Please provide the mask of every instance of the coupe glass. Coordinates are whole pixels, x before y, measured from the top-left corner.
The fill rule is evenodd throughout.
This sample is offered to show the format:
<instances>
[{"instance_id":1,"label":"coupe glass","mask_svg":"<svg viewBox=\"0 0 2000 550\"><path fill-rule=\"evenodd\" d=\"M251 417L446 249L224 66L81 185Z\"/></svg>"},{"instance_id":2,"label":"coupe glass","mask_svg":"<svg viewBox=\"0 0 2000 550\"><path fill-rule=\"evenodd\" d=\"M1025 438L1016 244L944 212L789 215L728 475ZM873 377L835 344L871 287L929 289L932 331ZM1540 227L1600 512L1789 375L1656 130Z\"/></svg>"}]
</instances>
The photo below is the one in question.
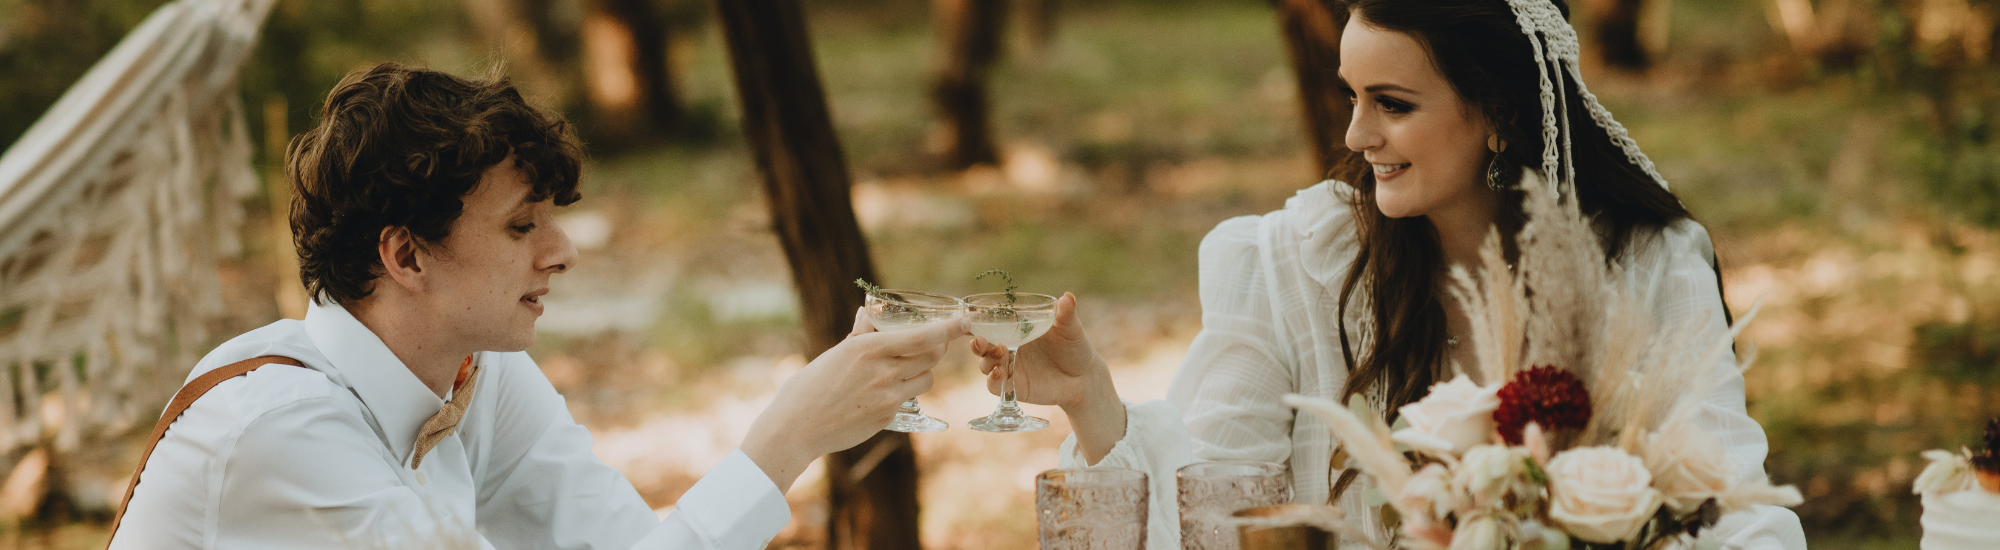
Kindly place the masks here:
<instances>
[{"instance_id":1,"label":"coupe glass","mask_svg":"<svg viewBox=\"0 0 2000 550\"><path fill-rule=\"evenodd\" d=\"M961 314L963 302L954 297L917 291L884 288L879 295L871 294L866 297L866 307L871 324L878 330L889 331L906 329L951 319ZM903 403L893 421L884 429L907 433L929 433L947 429L947 423L923 413L916 398L912 397Z\"/></svg>"},{"instance_id":2,"label":"coupe glass","mask_svg":"<svg viewBox=\"0 0 2000 550\"><path fill-rule=\"evenodd\" d=\"M1054 320L1056 298L1048 295L1023 293L988 293L964 297L965 313L970 323L971 333L993 344L1004 346L1008 351L1005 366L1006 375L1001 382L1001 402L991 415L970 421L969 426L980 431L1008 433L1037 431L1048 426L1049 421L1024 414L1018 406L1011 377L1015 374L1015 360L1020 347L1038 338L1049 330Z\"/></svg>"},{"instance_id":3,"label":"coupe glass","mask_svg":"<svg viewBox=\"0 0 2000 550\"><path fill-rule=\"evenodd\" d=\"M1040 546L1042 550L1140 550L1145 547L1149 506L1149 491L1147 475L1138 471L1107 468L1048 470L1037 476L1036 495Z\"/></svg>"},{"instance_id":4,"label":"coupe glass","mask_svg":"<svg viewBox=\"0 0 2000 550\"><path fill-rule=\"evenodd\" d=\"M1190 550L1238 550L1239 544L1237 529L1227 520L1232 513L1248 508L1286 504L1292 499L1292 488L1287 468L1275 463L1243 461L1196 462L1178 470L1177 479L1183 548Z\"/></svg>"}]
</instances>

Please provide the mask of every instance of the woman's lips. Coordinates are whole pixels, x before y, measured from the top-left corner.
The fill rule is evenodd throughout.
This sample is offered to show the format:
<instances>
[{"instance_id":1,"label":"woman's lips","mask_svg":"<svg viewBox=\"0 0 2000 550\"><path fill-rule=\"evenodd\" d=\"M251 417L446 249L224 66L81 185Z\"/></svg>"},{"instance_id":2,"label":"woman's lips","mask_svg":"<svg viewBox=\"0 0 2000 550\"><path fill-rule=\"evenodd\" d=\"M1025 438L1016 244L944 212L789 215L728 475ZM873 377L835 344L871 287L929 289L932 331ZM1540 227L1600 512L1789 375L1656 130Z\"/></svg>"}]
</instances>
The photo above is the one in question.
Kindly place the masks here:
<instances>
[{"instance_id":1,"label":"woman's lips","mask_svg":"<svg viewBox=\"0 0 2000 550\"><path fill-rule=\"evenodd\" d=\"M534 296L524 296L520 301L533 312L537 316L541 315L544 311L544 306L539 300L539 296Z\"/></svg>"},{"instance_id":2,"label":"woman's lips","mask_svg":"<svg viewBox=\"0 0 2000 550\"><path fill-rule=\"evenodd\" d=\"M1379 182L1392 180L1406 172L1410 166L1409 162L1395 165L1383 164L1372 164L1375 179Z\"/></svg>"}]
</instances>

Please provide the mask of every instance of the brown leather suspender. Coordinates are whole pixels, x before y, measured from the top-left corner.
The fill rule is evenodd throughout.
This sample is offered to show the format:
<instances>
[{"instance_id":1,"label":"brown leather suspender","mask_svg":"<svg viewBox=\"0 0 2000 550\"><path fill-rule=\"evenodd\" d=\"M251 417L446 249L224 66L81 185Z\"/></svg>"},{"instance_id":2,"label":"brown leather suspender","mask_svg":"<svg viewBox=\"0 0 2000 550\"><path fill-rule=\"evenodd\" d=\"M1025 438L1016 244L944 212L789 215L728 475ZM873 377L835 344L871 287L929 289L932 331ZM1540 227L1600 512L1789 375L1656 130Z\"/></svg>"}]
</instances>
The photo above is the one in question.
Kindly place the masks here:
<instances>
[{"instance_id":1,"label":"brown leather suspender","mask_svg":"<svg viewBox=\"0 0 2000 550\"><path fill-rule=\"evenodd\" d=\"M125 494L118 507L110 532L114 538L149 458L154 449L171 426L188 407L215 386L226 380L241 376L268 364L281 364L304 368L302 363L292 358L272 355L258 357L230 364L201 375L181 388L174 397L154 428ZM107 549L110 543L107 539Z\"/></svg>"}]
</instances>

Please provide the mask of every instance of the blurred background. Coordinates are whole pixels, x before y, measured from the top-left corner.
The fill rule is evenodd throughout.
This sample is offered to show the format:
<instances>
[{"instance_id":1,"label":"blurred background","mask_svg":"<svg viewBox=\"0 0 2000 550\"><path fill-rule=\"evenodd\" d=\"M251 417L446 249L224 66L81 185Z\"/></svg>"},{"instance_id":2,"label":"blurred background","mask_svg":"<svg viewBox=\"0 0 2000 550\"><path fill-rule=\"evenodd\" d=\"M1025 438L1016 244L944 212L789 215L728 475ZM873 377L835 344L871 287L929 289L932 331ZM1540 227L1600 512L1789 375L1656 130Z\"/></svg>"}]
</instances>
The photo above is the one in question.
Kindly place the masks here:
<instances>
[{"instance_id":1,"label":"blurred background","mask_svg":"<svg viewBox=\"0 0 2000 550\"><path fill-rule=\"evenodd\" d=\"M1919 507L1909 488L1926 449L1975 444L1984 420L2000 414L2000 0L1576 0L1573 19L1585 37L1586 79L1715 237L1733 310L1763 305L1741 344L1759 352L1748 377L1749 409L1770 434L1769 473L1807 495L1797 510L1817 548L1915 548ZM1010 269L1024 292L1077 292L1083 319L1129 401L1160 398L1199 325L1195 264L1198 241L1221 219L1273 210L1325 173L1318 152L1330 118L1313 47L1326 41L1309 2L1241 0L799 0L844 173L821 185L851 184L851 207L880 285L961 294L999 290L972 277L986 268ZM559 219L582 253L582 264L557 280L533 355L595 438L596 452L663 510L735 445L777 385L817 347L780 236L784 206L770 204L732 72L727 12L700 0L277 0L237 85L259 187L241 201L240 249L215 261L223 306L197 349L304 309L281 209L283 143L314 123L320 101L347 70L393 60L469 75L505 73L538 103L560 109L580 127L590 153L581 200ZM1029 407L1057 425L1033 434L985 434L964 427L996 402L960 345L922 403L953 428L835 466L815 466L791 493L795 520L772 548L913 547L842 536L834 486L869 485L872 468L906 481L900 490L922 511L910 525L848 528L900 530L930 550L1034 547L1033 475L1056 464L1056 446L1069 432L1058 411ZM0 458L0 548L99 548L150 418L140 426L57 445L49 437L16 445ZM161 0L0 0L0 146L10 145ZM21 321L0 310L0 336Z\"/></svg>"}]
</instances>

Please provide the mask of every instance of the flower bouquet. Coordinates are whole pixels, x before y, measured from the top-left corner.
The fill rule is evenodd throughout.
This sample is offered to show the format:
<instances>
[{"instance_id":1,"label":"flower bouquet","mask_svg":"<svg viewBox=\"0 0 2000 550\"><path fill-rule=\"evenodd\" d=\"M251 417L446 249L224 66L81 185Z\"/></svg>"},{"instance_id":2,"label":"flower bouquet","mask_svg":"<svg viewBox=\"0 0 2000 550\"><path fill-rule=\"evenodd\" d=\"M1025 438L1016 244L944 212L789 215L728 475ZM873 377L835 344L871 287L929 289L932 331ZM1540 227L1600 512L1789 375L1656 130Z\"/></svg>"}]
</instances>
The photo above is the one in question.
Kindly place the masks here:
<instances>
[{"instance_id":1,"label":"flower bouquet","mask_svg":"<svg viewBox=\"0 0 2000 550\"><path fill-rule=\"evenodd\" d=\"M1693 546L1694 536L1727 513L1761 504L1788 506L1802 502L1796 488L1772 486L1764 476L1739 472L1718 439L1694 424L1704 397L1729 378L1723 370L1736 332L1720 335L1704 329L1709 319L1695 316L1660 327L1644 307L1649 297L1626 285L1617 268L1608 269L1596 232L1571 201L1562 201L1530 172L1523 179L1529 220L1519 234L1519 270L1506 264L1498 234L1490 234L1482 252L1482 273L1453 270L1453 293L1472 320L1478 382L1457 364L1457 377L1434 386L1425 398L1401 408L1394 430L1357 395L1344 407L1329 400L1293 395L1286 402L1323 418L1354 464L1377 481L1369 502L1385 504L1385 523L1398 525L1389 544L1410 549L1563 548L1649 549Z\"/></svg>"},{"instance_id":2,"label":"flower bouquet","mask_svg":"<svg viewBox=\"0 0 2000 550\"><path fill-rule=\"evenodd\" d=\"M1995 418L1987 425L1982 449L1977 452L1963 448L1957 453L1941 450L1926 451L1922 455L1931 462L1915 481L1913 493L1920 495L1924 511L1920 521L1923 529L1922 548L1926 550L1990 549L2000 547L2000 525L1993 520L2000 517L2000 418Z\"/></svg>"}]
</instances>

